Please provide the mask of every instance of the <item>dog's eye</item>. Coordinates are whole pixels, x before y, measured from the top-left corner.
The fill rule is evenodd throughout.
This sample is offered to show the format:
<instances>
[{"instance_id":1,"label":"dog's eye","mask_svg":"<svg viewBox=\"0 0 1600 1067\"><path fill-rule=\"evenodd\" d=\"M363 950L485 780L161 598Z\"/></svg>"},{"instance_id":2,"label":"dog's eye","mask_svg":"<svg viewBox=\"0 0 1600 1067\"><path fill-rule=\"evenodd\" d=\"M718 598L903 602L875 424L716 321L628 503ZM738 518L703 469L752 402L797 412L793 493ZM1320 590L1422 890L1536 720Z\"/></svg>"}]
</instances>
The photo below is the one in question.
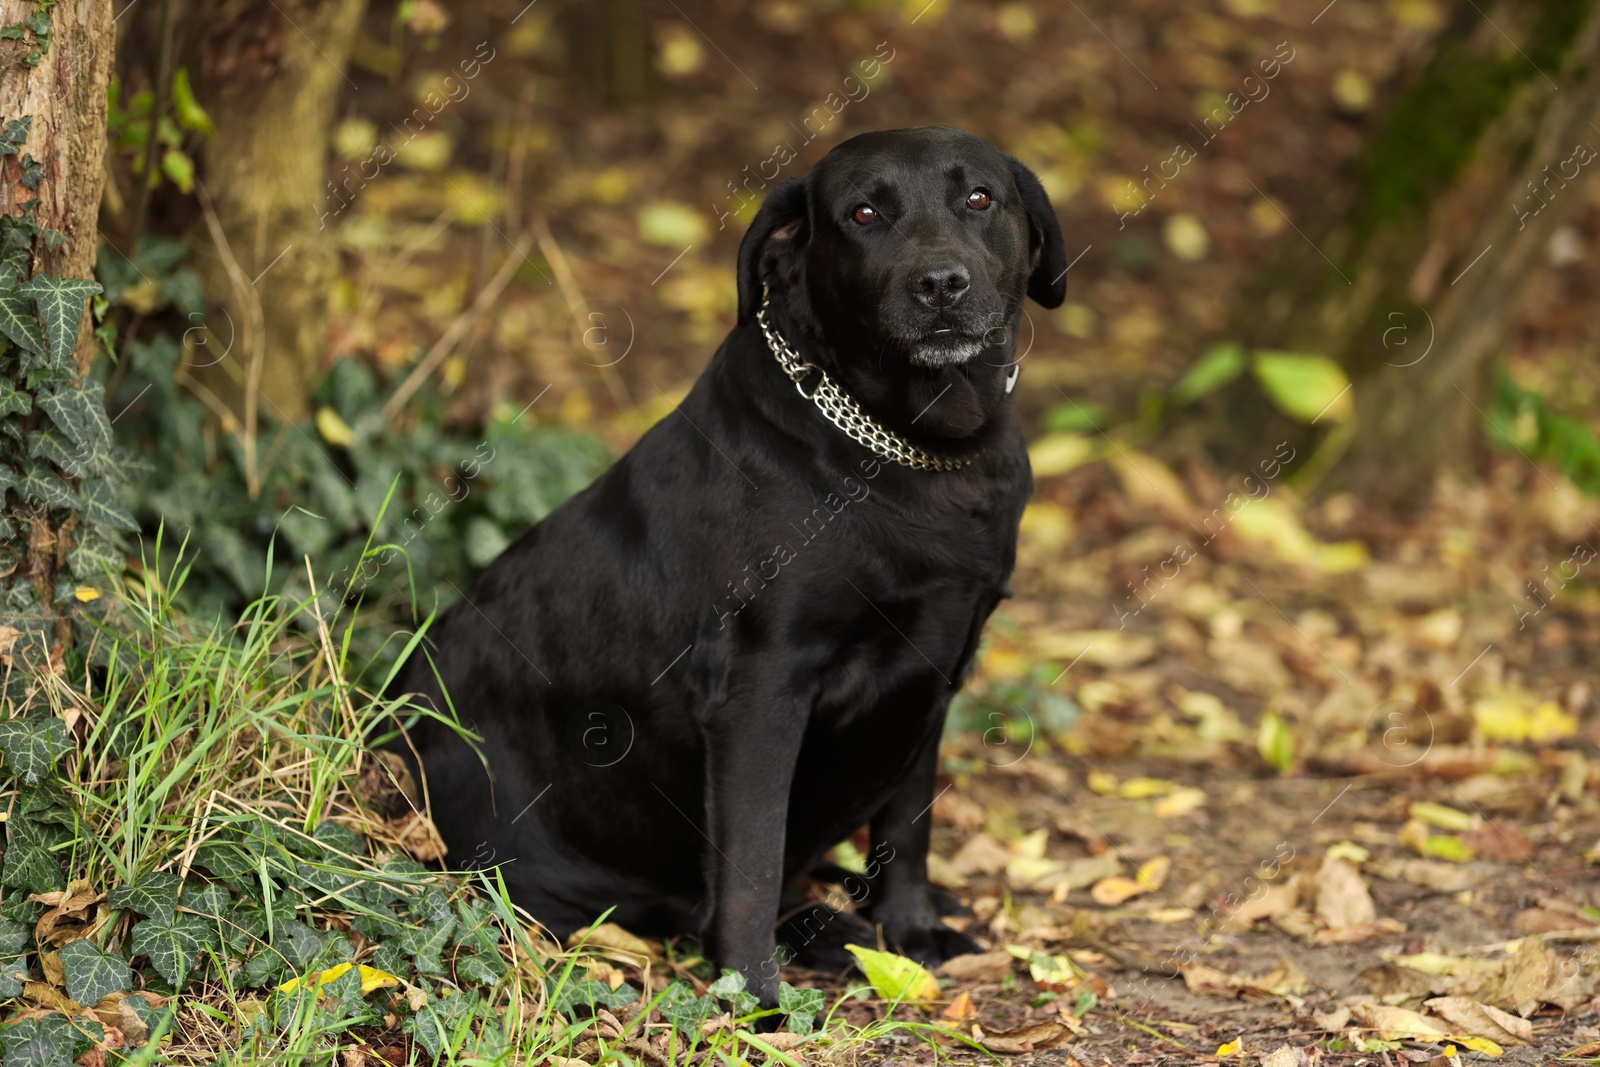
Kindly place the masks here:
<instances>
[{"instance_id":1,"label":"dog's eye","mask_svg":"<svg viewBox=\"0 0 1600 1067\"><path fill-rule=\"evenodd\" d=\"M862 226L868 225L877 220L878 214L870 204L860 204L853 209L850 216L855 223Z\"/></svg>"},{"instance_id":2,"label":"dog's eye","mask_svg":"<svg viewBox=\"0 0 1600 1067\"><path fill-rule=\"evenodd\" d=\"M966 205L970 210L979 211L987 210L992 201L988 191L980 187L973 190L967 195Z\"/></svg>"}]
</instances>

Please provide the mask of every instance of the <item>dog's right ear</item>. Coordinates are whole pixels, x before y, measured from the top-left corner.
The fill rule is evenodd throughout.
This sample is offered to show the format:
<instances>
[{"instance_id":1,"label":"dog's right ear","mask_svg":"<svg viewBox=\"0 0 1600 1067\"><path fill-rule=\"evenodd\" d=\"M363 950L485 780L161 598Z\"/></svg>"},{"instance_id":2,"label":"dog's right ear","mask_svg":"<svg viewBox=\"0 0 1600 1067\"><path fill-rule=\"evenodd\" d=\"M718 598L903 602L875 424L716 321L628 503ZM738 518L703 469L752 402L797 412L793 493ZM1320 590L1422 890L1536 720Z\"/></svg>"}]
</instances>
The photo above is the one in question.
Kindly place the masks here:
<instances>
[{"instance_id":1,"label":"dog's right ear","mask_svg":"<svg viewBox=\"0 0 1600 1067\"><path fill-rule=\"evenodd\" d=\"M738 324L752 324L761 305L763 284L779 287L798 278L803 252L810 235L807 201L807 177L790 178L774 188L765 199L741 242L738 258Z\"/></svg>"}]
</instances>

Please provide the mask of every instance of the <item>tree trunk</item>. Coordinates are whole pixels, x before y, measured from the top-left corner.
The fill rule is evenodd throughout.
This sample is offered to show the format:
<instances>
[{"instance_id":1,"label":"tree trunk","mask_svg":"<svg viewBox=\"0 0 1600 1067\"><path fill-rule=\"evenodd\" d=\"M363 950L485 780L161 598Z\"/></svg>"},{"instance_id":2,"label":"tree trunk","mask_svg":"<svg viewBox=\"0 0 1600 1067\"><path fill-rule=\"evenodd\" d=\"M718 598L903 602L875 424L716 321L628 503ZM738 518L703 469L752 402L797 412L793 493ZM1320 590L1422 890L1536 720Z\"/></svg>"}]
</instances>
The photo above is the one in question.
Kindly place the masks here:
<instances>
[{"instance_id":1,"label":"tree trunk","mask_svg":"<svg viewBox=\"0 0 1600 1067\"><path fill-rule=\"evenodd\" d=\"M98 242L97 215L103 186L108 84L114 50L114 26L110 0L65 0L46 9L26 0L0 0L0 26L27 26L20 37L0 40L0 129L24 117L30 121L25 142L4 159L5 214L15 219L25 217L24 203L35 202L33 222L66 238L53 249L43 238L35 238L28 261L5 269L5 282L15 302L18 285L29 279L91 279ZM57 575L68 561L80 515L65 503L74 496L68 489L51 504L18 483L0 494L0 523L5 526L4 551L0 553L0 610L22 634L50 635L59 646L70 634L70 620L57 611ZM40 411L27 371L40 363L14 342L0 362L0 392L26 396L33 409L23 412L14 403L0 412L32 444L41 431L57 433ZM75 339L66 327L39 357L53 364L51 390L77 393L94 351L92 316L81 313ZM0 473L12 482L39 473L65 488L60 461L25 454L8 440L8 454L0 456ZM86 444L74 439L79 454L66 460L71 467L83 465ZM80 313L84 294L74 297Z\"/></svg>"},{"instance_id":2,"label":"tree trunk","mask_svg":"<svg viewBox=\"0 0 1600 1067\"><path fill-rule=\"evenodd\" d=\"M220 367L231 377L226 394L240 409L248 451L253 443L258 399L261 414L288 422L304 417L326 345L328 297L338 264L332 231L321 217L341 204L327 194L327 152L338 96L351 83L344 69L366 0L279 0L275 4L222 0L203 12L201 100L217 127L204 152L202 204L209 223L196 239L207 297L224 305L232 325L209 323L218 336L238 335L233 358Z\"/></svg>"},{"instance_id":3,"label":"tree trunk","mask_svg":"<svg viewBox=\"0 0 1600 1067\"><path fill-rule=\"evenodd\" d=\"M641 0L577 0L560 16L569 62L568 83L574 92L586 97L596 96L609 107L633 107L649 103L657 87L652 60L648 25Z\"/></svg>"},{"instance_id":4,"label":"tree trunk","mask_svg":"<svg viewBox=\"0 0 1600 1067\"><path fill-rule=\"evenodd\" d=\"M110 0L66 0L50 8L51 43L35 67L28 67L23 60L37 45L32 33L19 40L0 40L0 119L6 122L24 116L33 117L26 148L45 168L35 191L18 184L14 158L6 174L8 208L37 197L39 222L66 235L68 240L53 251L39 245L33 269L58 277L83 279L92 278L98 241L97 216L103 186L108 87L114 52L114 27ZM39 9L32 0L0 0L0 27L22 24ZM93 354L92 326L88 315L82 319L74 357L81 373L87 370Z\"/></svg>"},{"instance_id":5,"label":"tree trunk","mask_svg":"<svg viewBox=\"0 0 1600 1067\"><path fill-rule=\"evenodd\" d=\"M1584 155L1600 148L1600 132L1589 125L1600 112L1600 11L1592 0L1502 0L1463 9L1462 17L1442 34L1432 58L1414 82L1400 93L1367 143L1349 210L1332 226L1310 230L1316 247L1291 232L1280 260L1262 274L1236 331L1249 346L1318 353L1338 360L1352 380L1353 422L1327 435L1318 467L1330 466L1323 488L1355 491L1375 503L1421 506L1441 468L1466 466L1482 453L1483 413L1489 406L1491 363L1514 323L1520 291L1554 231L1582 205L1582 189L1567 188ZM1273 431L1309 440L1311 432L1263 411L1267 401L1247 382L1215 401L1205 433L1225 456L1236 426L1271 423Z\"/></svg>"}]
</instances>

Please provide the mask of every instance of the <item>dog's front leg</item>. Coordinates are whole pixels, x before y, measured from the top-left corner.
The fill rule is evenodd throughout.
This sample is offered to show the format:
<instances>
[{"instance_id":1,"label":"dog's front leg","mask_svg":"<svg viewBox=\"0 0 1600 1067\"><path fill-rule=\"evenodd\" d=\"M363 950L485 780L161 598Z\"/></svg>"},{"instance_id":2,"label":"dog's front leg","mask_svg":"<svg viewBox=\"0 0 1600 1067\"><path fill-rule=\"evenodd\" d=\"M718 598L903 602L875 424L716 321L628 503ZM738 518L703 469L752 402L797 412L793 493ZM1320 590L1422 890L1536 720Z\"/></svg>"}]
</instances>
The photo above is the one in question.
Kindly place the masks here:
<instances>
[{"instance_id":1,"label":"dog's front leg","mask_svg":"<svg viewBox=\"0 0 1600 1067\"><path fill-rule=\"evenodd\" d=\"M920 741L913 768L871 824L873 847L866 870L872 881L871 919L882 927L885 940L893 949L931 966L953 956L980 950L975 941L941 922L926 871L938 761L938 746L945 715L938 714Z\"/></svg>"},{"instance_id":2,"label":"dog's front leg","mask_svg":"<svg viewBox=\"0 0 1600 1067\"><path fill-rule=\"evenodd\" d=\"M711 910L703 934L711 959L721 968L735 968L745 975L748 990L760 998L763 1007L776 1007L779 983L774 934L783 882L787 812L790 789L804 731L806 710L792 697L775 697L769 692L762 697L731 698L706 726L706 809L710 847L707 864Z\"/></svg>"}]
</instances>

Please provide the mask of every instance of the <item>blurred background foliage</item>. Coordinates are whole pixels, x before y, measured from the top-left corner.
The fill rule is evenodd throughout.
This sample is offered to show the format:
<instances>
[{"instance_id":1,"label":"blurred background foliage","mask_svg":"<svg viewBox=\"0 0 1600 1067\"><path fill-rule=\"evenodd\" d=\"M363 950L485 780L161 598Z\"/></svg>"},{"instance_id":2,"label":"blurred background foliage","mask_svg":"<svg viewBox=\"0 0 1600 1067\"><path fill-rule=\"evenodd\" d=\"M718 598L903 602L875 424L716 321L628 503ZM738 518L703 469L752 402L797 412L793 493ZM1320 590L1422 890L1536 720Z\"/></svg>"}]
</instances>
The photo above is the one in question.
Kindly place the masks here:
<instances>
[{"instance_id":1,"label":"blurred background foliage","mask_svg":"<svg viewBox=\"0 0 1600 1067\"><path fill-rule=\"evenodd\" d=\"M758 5L601 0L571 3L152 0L119 20L96 310L108 411L132 463L126 501L144 529L200 548L187 590L196 610L228 610L300 576L308 553L322 582L342 585L370 536L407 550L354 589L394 622L449 598L513 536L581 486L680 398L732 321L736 243L765 188L861 130L944 121L986 136L1039 171L1065 226L1072 263L1067 304L1053 313L1030 306L1019 343L1027 354L1019 396L1043 479L1095 468L1155 488L1208 471L1252 470L1285 441L1284 484L1315 501L1348 497L1403 513L1422 507L1441 471L1482 475L1497 449L1551 463L1589 493L1600 490L1594 290L1600 190L1587 163L1600 34L1589 2L1352 0L1327 7L1248 0L1072 5L952 0L786 0ZM1291 516L1265 520L1287 553L1321 551Z\"/></svg>"}]
</instances>

